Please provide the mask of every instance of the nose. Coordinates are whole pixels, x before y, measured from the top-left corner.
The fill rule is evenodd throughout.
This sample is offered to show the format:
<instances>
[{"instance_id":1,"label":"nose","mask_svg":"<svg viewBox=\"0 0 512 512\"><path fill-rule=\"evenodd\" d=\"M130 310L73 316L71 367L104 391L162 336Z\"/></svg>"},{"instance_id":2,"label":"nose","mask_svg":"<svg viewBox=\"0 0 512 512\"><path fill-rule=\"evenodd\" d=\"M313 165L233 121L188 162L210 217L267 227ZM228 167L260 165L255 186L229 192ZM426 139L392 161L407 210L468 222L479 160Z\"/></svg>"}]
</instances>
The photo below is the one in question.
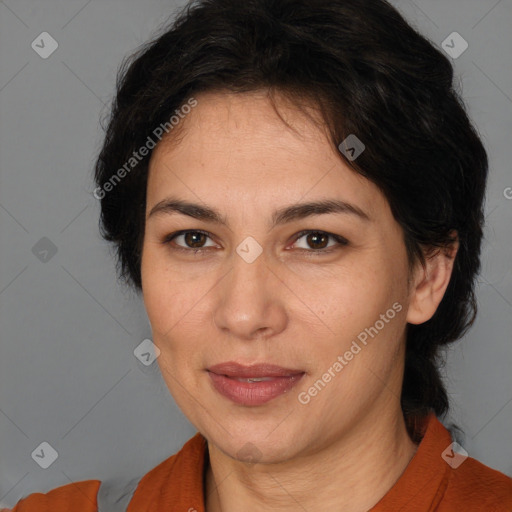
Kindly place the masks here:
<instances>
[{"instance_id":1,"label":"nose","mask_svg":"<svg viewBox=\"0 0 512 512\"><path fill-rule=\"evenodd\" d=\"M287 316L286 299L290 292L272 269L268 265L264 253L250 263L235 253L233 260L233 267L215 289L216 296L213 315L215 326L232 337L247 341L275 336L284 330L288 321Z\"/></svg>"}]
</instances>

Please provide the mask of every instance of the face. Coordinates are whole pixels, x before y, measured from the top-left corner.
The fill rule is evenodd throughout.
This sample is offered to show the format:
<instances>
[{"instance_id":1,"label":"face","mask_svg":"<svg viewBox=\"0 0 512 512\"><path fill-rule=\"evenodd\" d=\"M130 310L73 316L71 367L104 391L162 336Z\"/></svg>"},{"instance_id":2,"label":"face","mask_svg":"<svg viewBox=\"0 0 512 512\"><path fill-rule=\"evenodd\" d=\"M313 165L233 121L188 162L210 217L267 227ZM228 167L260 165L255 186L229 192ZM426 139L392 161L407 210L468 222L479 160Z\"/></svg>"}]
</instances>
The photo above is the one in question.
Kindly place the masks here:
<instances>
[{"instance_id":1,"label":"face","mask_svg":"<svg viewBox=\"0 0 512 512\"><path fill-rule=\"evenodd\" d=\"M316 123L281 98L278 111L295 130L286 127L262 93L231 94L211 93L197 96L197 104L182 122L185 129L177 143L160 142L151 157L147 190L146 224L141 267L143 298L156 345L161 351L158 362L169 390L188 419L214 445L233 458L244 459L252 449L261 462L276 462L306 455L356 431L358 425L398 408L403 367L404 335L409 299L407 258L402 232L379 188L346 166ZM243 366L266 364L286 369L278 375L265 366L244 372L234 365L216 366L233 362ZM175 201L194 204L201 208L182 208ZM305 204L324 202L323 207L299 208ZM338 208L325 208L326 202L337 202ZM247 377L266 377L250 383Z\"/></svg>"}]
</instances>

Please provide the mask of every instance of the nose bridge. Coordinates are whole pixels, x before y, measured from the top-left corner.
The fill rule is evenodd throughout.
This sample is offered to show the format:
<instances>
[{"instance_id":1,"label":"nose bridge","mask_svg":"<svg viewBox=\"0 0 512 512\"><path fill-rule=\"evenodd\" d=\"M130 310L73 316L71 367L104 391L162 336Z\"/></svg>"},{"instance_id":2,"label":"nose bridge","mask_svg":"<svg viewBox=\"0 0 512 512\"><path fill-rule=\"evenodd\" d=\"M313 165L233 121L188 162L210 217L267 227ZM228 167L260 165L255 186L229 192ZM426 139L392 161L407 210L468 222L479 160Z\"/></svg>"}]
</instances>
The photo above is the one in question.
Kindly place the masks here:
<instances>
[{"instance_id":1,"label":"nose bridge","mask_svg":"<svg viewBox=\"0 0 512 512\"><path fill-rule=\"evenodd\" d=\"M251 236L247 236L235 248L232 260L232 270L228 279L230 291L238 295L245 296L244 290L253 287L257 287L253 292L261 292L267 278L266 273L269 272L267 265L267 259L262 246L256 239Z\"/></svg>"},{"instance_id":2,"label":"nose bridge","mask_svg":"<svg viewBox=\"0 0 512 512\"><path fill-rule=\"evenodd\" d=\"M225 297L226 301L232 301L241 308L243 306L253 305L252 309L264 306L266 292L267 274L268 271L266 259L262 253L253 259L251 258L247 259L240 255L239 253L246 248L241 244L234 255L232 269L226 283ZM246 255L251 255L252 248L250 248Z\"/></svg>"},{"instance_id":3,"label":"nose bridge","mask_svg":"<svg viewBox=\"0 0 512 512\"><path fill-rule=\"evenodd\" d=\"M214 316L216 325L219 329L228 330L235 336L242 338L250 338L258 331L279 331L282 327L284 320L284 312L275 291L270 291L272 275L263 252L256 253L256 246L250 241L240 243L234 256L231 270L223 281L219 291L219 296L215 306Z\"/></svg>"}]
</instances>

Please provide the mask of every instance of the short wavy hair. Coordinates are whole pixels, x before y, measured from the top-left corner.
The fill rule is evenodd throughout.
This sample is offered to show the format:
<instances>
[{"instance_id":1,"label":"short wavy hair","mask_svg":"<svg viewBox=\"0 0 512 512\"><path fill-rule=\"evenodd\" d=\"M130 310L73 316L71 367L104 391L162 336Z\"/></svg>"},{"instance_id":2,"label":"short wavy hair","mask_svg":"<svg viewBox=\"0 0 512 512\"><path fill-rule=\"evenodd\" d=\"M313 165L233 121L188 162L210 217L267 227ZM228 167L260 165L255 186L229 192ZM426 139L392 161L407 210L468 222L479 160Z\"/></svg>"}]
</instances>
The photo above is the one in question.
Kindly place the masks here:
<instances>
[{"instance_id":1,"label":"short wavy hair","mask_svg":"<svg viewBox=\"0 0 512 512\"><path fill-rule=\"evenodd\" d=\"M449 246L455 229L460 244L447 290L433 318L420 325L407 324L405 366L401 402L408 429L419 418L434 410L439 417L448 411L449 402L439 371L441 347L460 338L474 322L477 310L474 287L480 267L480 252L484 220L483 207L488 169L487 154L455 85L452 62L433 44L413 27L385 0L200 0L189 3L163 32L124 60L118 72L116 94L109 115L104 142L95 166L96 196L101 199L100 229L104 238L116 246L119 277L141 291L141 253L144 234L147 177L151 150L115 183L111 180L156 129L193 96L206 91L238 93L267 90L271 99L277 91L300 107L304 99L318 108L334 149L350 134L355 134L367 147L354 162L339 154L352 169L374 183L385 195L395 218L403 230L410 269L433 251Z\"/></svg>"}]
</instances>

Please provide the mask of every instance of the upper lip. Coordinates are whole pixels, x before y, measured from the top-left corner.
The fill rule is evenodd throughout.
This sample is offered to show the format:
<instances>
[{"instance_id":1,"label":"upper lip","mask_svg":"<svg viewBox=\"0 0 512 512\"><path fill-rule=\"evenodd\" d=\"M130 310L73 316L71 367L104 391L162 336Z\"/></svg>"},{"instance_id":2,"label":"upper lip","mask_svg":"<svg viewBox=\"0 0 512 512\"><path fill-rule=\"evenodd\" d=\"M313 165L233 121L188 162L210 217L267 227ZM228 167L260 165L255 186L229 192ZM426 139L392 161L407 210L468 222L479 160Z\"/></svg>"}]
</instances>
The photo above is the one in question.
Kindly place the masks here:
<instances>
[{"instance_id":1,"label":"upper lip","mask_svg":"<svg viewBox=\"0 0 512 512\"><path fill-rule=\"evenodd\" d=\"M231 361L222 363L210 367L206 370L216 374L235 378L264 377L276 377L291 376L306 373L302 370L286 368L267 363L263 363L251 365L244 365Z\"/></svg>"}]
</instances>

